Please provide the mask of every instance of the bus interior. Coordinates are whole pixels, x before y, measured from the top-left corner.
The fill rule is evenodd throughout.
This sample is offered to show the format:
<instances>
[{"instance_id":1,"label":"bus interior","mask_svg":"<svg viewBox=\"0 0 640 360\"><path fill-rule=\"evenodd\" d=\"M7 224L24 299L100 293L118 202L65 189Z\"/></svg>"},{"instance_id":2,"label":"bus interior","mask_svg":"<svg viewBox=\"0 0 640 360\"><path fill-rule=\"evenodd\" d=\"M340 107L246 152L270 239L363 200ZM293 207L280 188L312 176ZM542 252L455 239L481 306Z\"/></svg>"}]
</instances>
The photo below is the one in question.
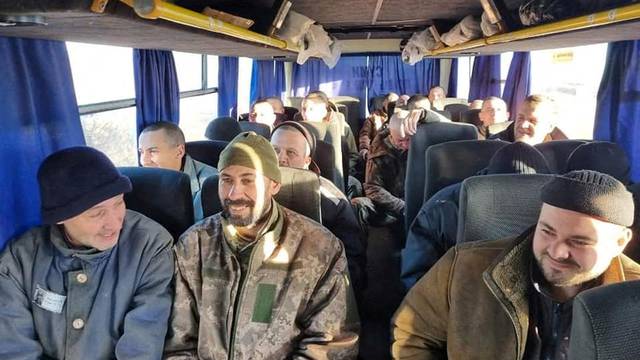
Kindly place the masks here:
<instances>
[{"instance_id":1,"label":"bus interior","mask_svg":"<svg viewBox=\"0 0 640 360\"><path fill-rule=\"evenodd\" d=\"M428 93L430 86L438 85L449 91L446 104L462 104L466 110L474 98L467 96L477 83L474 62L491 57L498 60L497 78L490 79L499 89L498 98L509 85L510 67L517 54L529 53L530 93L548 93L559 98L563 120L558 126L568 139L585 141L602 140L620 143L631 162L631 180L640 181L640 152L633 144L635 118L628 121L627 129L597 130L604 90L620 78L606 77L622 67L609 57L613 44L640 39L640 5L635 1L600 1L580 0L566 17L548 20L527 27L521 23L518 9L526 0L381 0L325 1L303 0L93 0L47 1L27 0L23 1L0 1L0 37L65 42L69 65L52 60L48 71L46 58L34 59L43 65L12 77L26 77L36 86L40 78L50 78L38 96L57 98L59 93L54 79L48 77L60 66L70 67L73 77L59 87L70 87L76 103L71 115L84 133L72 135L108 154L117 166L139 167L136 120L142 98L134 82L132 49L172 51L179 85L179 123L189 143L206 141L205 130L212 119L222 116L240 118L251 111L251 103L260 96L278 96L293 113L300 110L301 100L309 91L323 90L333 99L356 138L365 120L388 91L400 94ZM35 172L40 161L65 143L49 130L47 108L38 109L39 100L17 104L7 103L23 96L13 83L0 86L0 93L13 95L0 97L0 119L6 115L1 108L23 114L0 128L0 158L2 162L0 246L38 222L38 196L24 197L20 193L37 189ZM361 331L360 358L368 360L390 359L390 319L405 294L400 278L400 254L404 241L389 227L370 225L367 232L367 286L360 301ZM301 14L321 26L337 51L321 59L313 52L303 65L300 55L314 46L314 40L291 42L278 37L292 13ZM495 35L482 35L451 46L437 40L469 15L477 19L485 12L496 29ZM427 30L438 45L421 51L415 65L403 63L403 52L413 35ZM407 183L420 176L421 188L404 196L416 197L414 207L421 207L425 181L440 181L439 189L453 182L447 172L426 174L422 164L422 176L407 169ZM38 56L38 52L17 54L8 51L0 52L0 64L29 62L17 56ZM260 84L257 68L277 72L268 85ZM638 94L625 99L639 109ZM423 78L404 79L393 71ZM420 71L399 70L414 65ZM260 86L275 88L262 91ZM16 147L23 155L15 156Z\"/></svg>"}]
</instances>

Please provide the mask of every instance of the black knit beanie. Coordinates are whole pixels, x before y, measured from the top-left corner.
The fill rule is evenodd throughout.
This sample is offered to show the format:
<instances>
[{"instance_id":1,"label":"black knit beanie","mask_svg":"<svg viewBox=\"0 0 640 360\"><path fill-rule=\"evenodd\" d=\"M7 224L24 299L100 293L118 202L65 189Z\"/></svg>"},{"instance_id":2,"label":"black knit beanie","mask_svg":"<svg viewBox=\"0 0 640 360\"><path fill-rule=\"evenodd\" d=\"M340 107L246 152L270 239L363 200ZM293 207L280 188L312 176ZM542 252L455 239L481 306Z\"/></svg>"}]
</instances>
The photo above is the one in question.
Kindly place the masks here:
<instances>
[{"instance_id":1,"label":"black knit beanie","mask_svg":"<svg viewBox=\"0 0 640 360\"><path fill-rule=\"evenodd\" d=\"M570 155L567 162L567 172L575 170L593 170L610 175L625 184L629 184L630 168L629 161L627 156L623 149L615 143L600 141L581 144Z\"/></svg>"},{"instance_id":2,"label":"black knit beanie","mask_svg":"<svg viewBox=\"0 0 640 360\"><path fill-rule=\"evenodd\" d=\"M37 175L40 189L41 203L41 215L43 224L54 224L74 217L102 202L117 195L130 192L132 188L130 180L125 176L121 174L105 154L91 147L80 146L69 148L53 153L44 160L40 167Z\"/></svg>"},{"instance_id":3,"label":"black knit beanie","mask_svg":"<svg viewBox=\"0 0 640 360\"><path fill-rule=\"evenodd\" d=\"M541 194L542 202L556 207L573 211L595 217L603 221L627 227L633 225L634 215L634 204L632 195L621 182L609 175L589 170L577 170L555 177L542 187Z\"/></svg>"},{"instance_id":4,"label":"black knit beanie","mask_svg":"<svg viewBox=\"0 0 640 360\"><path fill-rule=\"evenodd\" d=\"M210 140L214 140L225 141L229 142L242 132L240 126L236 120L230 117L220 117L211 121L208 125L205 131L205 137Z\"/></svg>"},{"instance_id":5,"label":"black knit beanie","mask_svg":"<svg viewBox=\"0 0 640 360\"><path fill-rule=\"evenodd\" d=\"M545 174L550 173L548 164L540 151L533 147L523 142L515 142L501 148L494 154L485 170L484 174Z\"/></svg>"}]
</instances>

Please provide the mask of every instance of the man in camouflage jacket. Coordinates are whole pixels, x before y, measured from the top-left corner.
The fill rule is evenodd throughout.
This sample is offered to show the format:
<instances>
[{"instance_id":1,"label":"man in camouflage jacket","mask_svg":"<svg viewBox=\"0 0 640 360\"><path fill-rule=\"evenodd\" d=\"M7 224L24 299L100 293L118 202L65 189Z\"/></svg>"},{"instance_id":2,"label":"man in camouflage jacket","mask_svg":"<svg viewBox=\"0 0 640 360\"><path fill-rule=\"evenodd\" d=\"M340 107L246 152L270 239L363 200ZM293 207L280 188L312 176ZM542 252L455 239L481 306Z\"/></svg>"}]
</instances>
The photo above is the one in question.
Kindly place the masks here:
<instances>
[{"instance_id":1,"label":"man in camouflage jacket","mask_svg":"<svg viewBox=\"0 0 640 360\"><path fill-rule=\"evenodd\" d=\"M175 296L165 354L166 359L278 359L356 359L358 343L358 319L348 278L347 262L341 242L322 226L278 204L271 198L279 190L280 174L275 152L267 140L253 133L243 133L234 139L222 153L218 167L220 171L219 196L225 210L191 227L180 239L175 247L176 265Z\"/></svg>"}]
</instances>

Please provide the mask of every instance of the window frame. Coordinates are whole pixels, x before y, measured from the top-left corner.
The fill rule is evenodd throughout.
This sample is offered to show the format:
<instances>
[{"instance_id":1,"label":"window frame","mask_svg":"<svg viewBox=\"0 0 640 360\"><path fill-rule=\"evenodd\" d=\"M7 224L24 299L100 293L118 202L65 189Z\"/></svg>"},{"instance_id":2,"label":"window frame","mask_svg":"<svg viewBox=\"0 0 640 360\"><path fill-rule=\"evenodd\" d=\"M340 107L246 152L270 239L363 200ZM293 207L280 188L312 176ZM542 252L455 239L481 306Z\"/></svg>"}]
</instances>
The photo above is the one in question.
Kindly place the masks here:
<instances>
[{"instance_id":1,"label":"window frame","mask_svg":"<svg viewBox=\"0 0 640 360\"><path fill-rule=\"evenodd\" d=\"M102 112L116 110L136 106L136 98L128 98L130 99L125 99L80 105L78 107L80 116ZM218 92L218 87L208 87L208 75L207 54L200 54L202 67L201 76L201 87L200 89L181 92L178 94L180 99L210 94Z\"/></svg>"}]
</instances>

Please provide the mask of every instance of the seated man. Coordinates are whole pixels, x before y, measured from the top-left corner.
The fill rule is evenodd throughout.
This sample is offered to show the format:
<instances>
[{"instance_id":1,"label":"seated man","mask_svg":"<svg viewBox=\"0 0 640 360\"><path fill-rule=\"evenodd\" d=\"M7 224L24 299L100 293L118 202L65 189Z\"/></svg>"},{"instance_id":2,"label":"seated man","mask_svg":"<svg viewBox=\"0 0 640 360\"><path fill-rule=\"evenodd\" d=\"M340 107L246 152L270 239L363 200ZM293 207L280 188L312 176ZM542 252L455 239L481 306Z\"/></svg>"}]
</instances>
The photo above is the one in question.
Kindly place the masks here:
<instances>
[{"instance_id":1,"label":"seated man","mask_svg":"<svg viewBox=\"0 0 640 360\"><path fill-rule=\"evenodd\" d=\"M366 250L363 242L359 225L350 203L342 192L329 180L320 175L321 191L321 206L322 224L328 228L331 232L343 242L349 266L349 270L356 292L359 293L362 288L365 273L366 259ZM311 157L315 148L315 142L312 136L305 127L296 122L286 122L277 126L272 134L271 143L278 157L279 165L289 167L309 170L312 163ZM319 174L319 170L315 167L315 172Z\"/></svg>"},{"instance_id":2,"label":"seated man","mask_svg":"<svg viewBox=\"0 0 640 360\"><path fill-rule=\"evenodd\" d=\"M365 121L359 133L359 144L360 154L364 160L366 159L371 143L377 134L383 127L383 126L387 121L389 117L387 112L388 106L391 102L396 102L398 99L398 94L391 92L386 95L382 104L382 109L376 109Z\"/></svg>"},{"instance_id":3,"label":"seated man","mask_svg":"<svg viewBox=\"0 0 640 360\"><path fill-rule=\"evenodd\" d=\"M391 117L388 128L377 135L372 144L367 164L364 188L366 197L370 199L375 207L375 211L378 216L401 221L404 215L405 206L404 195L404 186L408 152L411 136L402 132L402 122L410 113L401 109Z\"/></svg>"},{"instance_id":4,"label":"seated man","mask_svg":"<svg viewBox=\"0 0 640 360\"><path fill-rule=\"evenodd\" d=\"M469 108L470 110L474 109L481 110L483 105L483 100L477 99L475 99L469 103Z\"/></svg>"},{"instance_id":5,"label":"seated man","mask_svg":"<svg viewBox=\"0 0 640 360\"><path fill-rule=\"evenodd\" d=\"M282 122L287 121L291 121L294 119L288 119L286 114L284 105L282 101L279 97L269 97L265 99L271 105L276 116L276 120L274 126L275 126Z\"/></svg>"},{"instance_id":6,"label":"seated man","mask_svg":"<svg viewBox=\"0 0 640 360\"><path fill-rule=\"evenodd\" d=\"M632 196L621 183L608 175L585 170L572 172L553 178L541 190L542 207L537 224L516 238L460 244L449 250L409 292L394 317L394 340L392 351L395 359L561 359L566 358L570 339L572 304L574 297L583 290L612 283L640 278L640 266L621 253L631 237L634 208Z\"/></svg>"},{"instance_id":7,"label":"seated man","mask_svg":"<svg viewBox=\"0 0 640 360\"><path fill-rule=\"evenodd\" d=\"M460 191L462 186L462 182L443 188L431 197L422 207L411 225L407 237L406 247L402 250L401 269L401 278L407 291L446 253L449 248L455 246L458 226L458 214ZM503 147L495 153L486 169L482 170L478 175L506 174L525 174L550 173L548 165L543 155L536 148L521 142L517 142Z\"/></svg>"},{"instance_id":8,"label":"seated man","mask_svg":"<svg viewBox=\"0 0 640 360\"><path fill-rule=\"evenodd\" d=\"M272 106L266 99L258 99L252 104L250 113L249 114L249 121L263 124L268 125L272 130L275 125L276 119L276 115Z\"/></svg>"},{"instance_id":9,"label":"seated man","mask_svg":"<svg viewBox=\"0 0 640 360\"><path fill-rule=\"evenodd\" d=\"M159 122L148 126L141 133L139 139L139 145L140 161L143 167L154 167L168 169L182 172L189 175L194 207L194 216L196 222L203 218L203 211L200 197L203 182L208 177L218 173L215 168L195 160L188 155L185 150L185 139L182 130L175 124L167 122Z\"/></svg>"},{"instance_id":10,"label":"seated man","mask_svg":"<svg viewBox=\"0 0 640 360\"><path fill-rule=\"evenodd\" d=\"M432 109L440 111L444 110L444 100L446 97L446 92L444 88L440 86L434 86L429 89L428 98L432 105Z\"/></svg>"},{"instance_id":11,"label":"seated man","mask_svg":"<svg viewBox=\"0 0 640 360\"><path fill-rule=\"evenodd\" d=\"M505 130L489 137L490 139L494 139L512 142L517 141L521 141L533 145L553 140L562 140L567 138L560 130L556 128L557 114L554 101L549 97L542 95L529 95L520 106L516 120Z\"/></svg>"},{"instance_id":12,"label":"seated man","mask_svg":"<svg viewBox=\"0 0 640 360\"><path fill-rule=\"evenodd\" d=\"M270 143L264 138L252 132L239 134L222 152L218 166L220 170L219 196L224 210L195 225L183 234L175 247L177 270L175 283L175 296L168 339L165 349L165 359L198 358L204 360L233 358L237 360L253 359L257 356L264 359L307 358L338 359L356 359L358 349L357 316L348 279L347 261L342 243L324 227L294 212L280 206L272 197L280 190L280 172L276 155Z\"/></svg>"},{"instance_id":13,"label":"seated man","mask_svg":"<svg viewBox=\"0 0 640 360\"><path fill-rule=\"evenodd\" d=\"M417 94L410 97L407 103L407 110L411 111L416 110L422 110L426 113L421 118L420 122L424 123L435 122L451 122L451 120L439 113L432 110L431 109L430 101L426 96Z\"/></svg>"},{"instance_id":14,"label":"seated man","mask_svg":"<svg viewBox=\"0 0 640 360\"><path fill-rule=\"evenodd\" d=\"M482 125L478 127L478 132L481 139L485 139L491 136L489 129L490 126L497 123L501 123L509 121L509 114L506 103L499 97L492 96L485 99L482 103L481 111L479 112L478 116Z\"/></svg>"},{"instance_id":15,"label":"seated man","mask_svg":"<svg viewBox=\"0 0 640 360\"><path fill-rule=\"evenodd\" d=\"M143 215L126 209L122 194L131 191L130 180L121 174L103 153L88 147L73 147L56 152L45 159L38 171L43 226L33 228L8 244L0 259L0 359L157 359L161 357L171 306L171 286L174 268L172 237L163 227Z\"/></svg>"}]
</instances>

